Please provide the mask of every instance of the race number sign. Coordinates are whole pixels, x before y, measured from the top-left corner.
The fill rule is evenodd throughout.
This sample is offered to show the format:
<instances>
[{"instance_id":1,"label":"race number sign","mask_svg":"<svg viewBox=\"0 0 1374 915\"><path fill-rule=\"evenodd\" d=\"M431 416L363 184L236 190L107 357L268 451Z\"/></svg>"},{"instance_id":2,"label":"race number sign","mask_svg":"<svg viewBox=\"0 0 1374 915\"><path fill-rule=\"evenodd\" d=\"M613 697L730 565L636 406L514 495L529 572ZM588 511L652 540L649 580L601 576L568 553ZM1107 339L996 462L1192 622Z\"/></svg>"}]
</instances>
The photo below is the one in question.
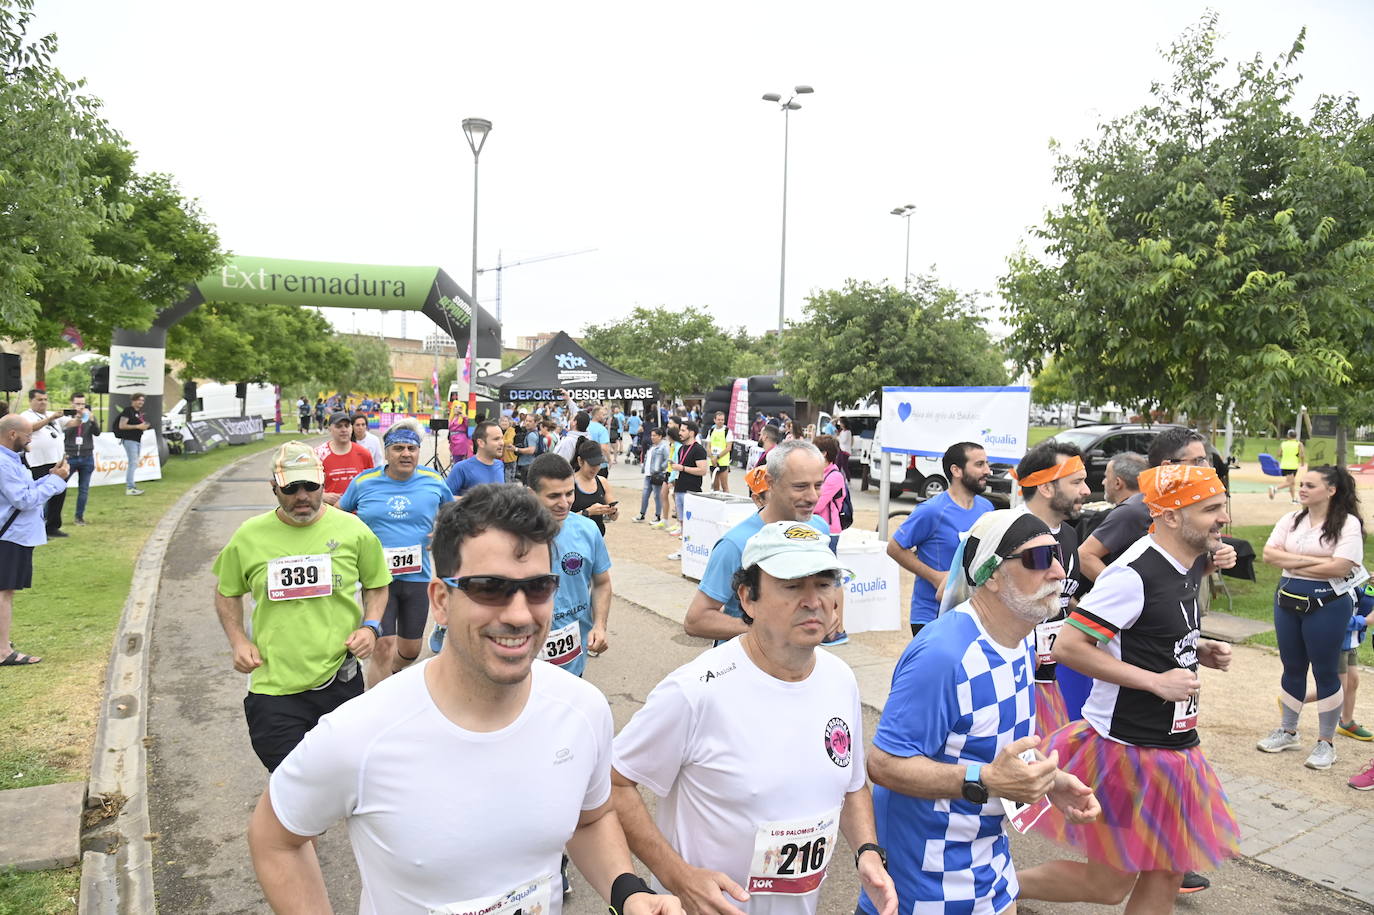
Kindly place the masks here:
<instances>
[{"instance_id":1,"label":"race number sign","mask_svg":"<svg viewBox=\"0 0 1374 915\"><path fill-rule=\"evenodd\" d=\"M1195 691L1187 699L1176 701L1174 714L1170 734L1176 734L1191 731L1196 728L1198 717L1199 693Z\"/></svg>"},{"instance_id":2,"label":"race number sign","mask_svg":"<svg viewBox=\"0 0 1374 915\"><path fill-rule=\"evenodd\" d=\"M566 665L577 658L582 653L582 645L579 623L575 620L560 628L549 632L544 645L537 658L561 666Z\"/></svg>"},{"instance_id":3,"label":"race number sign","mask_svg":"<svg viewBox=\"0 0 1374 915\"><path fill-rule=\"evenodd\" d=\"M749 894L798 895L810 893L819 888L835 848L839 825L840 807L824 814L793 821L781 821L763 824L757 830L746 889Z\"/></svg>"},{"instance_id":4,"label":"race number sign","mask_svg":"<svg viewBox=\"0 0 1374 915\"><path fill-rule=\"evenodd\" d=\"M326 554L281 557L268 562L267 596L269 600L280 601L327 596L332 593L333 588L331 555Z\"/></svg>"},{"instance_id":5,"label":"race number sign","mask_svg":"<svg viewBox=\"0 0 1374 915\"><path fill-rule=\"evenodd\" d=\"M534 915L551 912L553 874L522 885L503 894L447 904L437 908L432 907L427 910L430 915Z\"/></svg>"},{"instance_id":6,"label":"race number sign","mask_svg":"<svg viewBox=\"0 0 1374 915\"><path fill-rule=\"evenodd\" d=\"M1025 834L1051 806L1048 797L1042 797L1036 802L1027 804L1014 801L1004 797L1000 799L1010 824L1018 833ZM1034 750L1026 750L1018 755L1024 761L1028 763L1037 762L1039 758Z\"/></svg>"},{"instance_id":7,"label":"race number sign","mask_svg":"<svg viewBox=\"0 0 1374 915\"><path fill-rule=\"evenodd\" d=\"M416 545L392 548L383 548L388 569L393 576L422 572L422 546Z\"/></svg>"},{"instance_id":8,"label":"race number sign","mask_svg":"<svg viewBox=\"0 0 1374 915\"><path fill-rule=\"evenodd\" d=\"M1054 644L1065 622L1063 619L1038 623L1035 628L1036 666L1043 666L1054 662L1052 654Z\"/></svg>"}]
</instances>

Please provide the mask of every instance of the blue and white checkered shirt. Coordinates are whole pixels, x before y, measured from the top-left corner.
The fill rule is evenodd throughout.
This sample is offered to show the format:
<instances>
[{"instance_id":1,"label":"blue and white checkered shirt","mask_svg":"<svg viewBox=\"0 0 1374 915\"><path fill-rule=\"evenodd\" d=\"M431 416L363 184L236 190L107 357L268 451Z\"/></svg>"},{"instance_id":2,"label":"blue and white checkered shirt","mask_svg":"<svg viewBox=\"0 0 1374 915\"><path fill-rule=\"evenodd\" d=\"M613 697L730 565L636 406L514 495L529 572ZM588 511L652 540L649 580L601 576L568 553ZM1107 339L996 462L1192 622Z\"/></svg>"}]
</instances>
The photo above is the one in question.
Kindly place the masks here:
<instances>
[{"instance_id":1,"label":"blue and white checkered shirt","mask_svg":"<svg viewBox=\"0 0 1374 915\"><path fill-rule=\"evenodd\" d=\"M892 688L874 737L875 747L902 758L923 756L941 764L990 764L1003 747L1034 732L1033 651L1029 639L1013 650L997 644L986 632L967 601L925 627L907 647L893 673ZM1013 903L1019 888L1010 855L1001 799L991 798L982 806L960 799L923 799L875 786L873 796L879 841L888 850L888 869L898 889L901 914L993 915ZM876 912L865 894L859 904L867 912Z\"/></svg>"}]
</instances>

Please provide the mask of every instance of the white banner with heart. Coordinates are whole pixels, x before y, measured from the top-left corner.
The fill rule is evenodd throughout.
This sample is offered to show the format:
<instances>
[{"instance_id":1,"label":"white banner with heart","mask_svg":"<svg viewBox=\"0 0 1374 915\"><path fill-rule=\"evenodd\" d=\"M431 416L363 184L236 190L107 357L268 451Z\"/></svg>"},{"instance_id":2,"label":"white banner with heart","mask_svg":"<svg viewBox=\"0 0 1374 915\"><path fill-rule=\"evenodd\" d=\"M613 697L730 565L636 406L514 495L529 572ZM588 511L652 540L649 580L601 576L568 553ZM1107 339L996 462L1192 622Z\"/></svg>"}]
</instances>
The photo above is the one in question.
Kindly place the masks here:
<instances>
[{"instance_id":1,"label":"white banner with heart","mask_svg":"<svg viewBox=\"0 0 1374 915\"><path fill-rule=\"evenodd\" d=\"M881 446L884 451L940 458L951 445L965 441L981 444L986 450L990 461L1015 464L1027 451L1030 399L1030 388L1025 386L974 387L883 387L881 401Z\"/></svg>"}]
</instances>

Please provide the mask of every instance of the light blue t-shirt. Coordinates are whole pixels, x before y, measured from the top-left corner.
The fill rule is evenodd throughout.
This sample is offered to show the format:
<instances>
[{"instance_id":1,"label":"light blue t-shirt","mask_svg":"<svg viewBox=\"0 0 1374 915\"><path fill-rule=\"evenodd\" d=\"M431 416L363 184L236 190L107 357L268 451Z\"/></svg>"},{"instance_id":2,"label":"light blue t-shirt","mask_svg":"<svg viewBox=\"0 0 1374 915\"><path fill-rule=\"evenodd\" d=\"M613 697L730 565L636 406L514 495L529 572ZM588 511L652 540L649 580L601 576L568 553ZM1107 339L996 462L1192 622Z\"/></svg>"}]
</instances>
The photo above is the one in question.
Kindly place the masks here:
<instances>
[{"instance_id":1,"label":"light blue t-shirt","mask_svg":"<svg viewBox=\"0 0 1374 915\"><path fill-rule=\"evenodd\" d=\"M642 428L642 419L637 415L632 414L627 419L627 431L633 436L637 436Z\"/></svg>"},{"instance_id":2,"label":"light blue t-shirt","mask_svg":"<svg viewBox=\"0 0 1374 915\"><path fill-rule=\"evenodd\" d=\"M392 576L398 580L425 582L431 579L430 538L437 510L443 503L452 501L454 497L440 475L429 467L417 467L408 480L400 481L388 477L384 467L364 472L353 478L337 504L340 509L355 513L376 535L385 549L419 545L422 571Z\"/></svg>"},{"instance_id":3,"label":"light blue t-shirt","mask_svg":"<svg viewBox=\"0 0 1374 915\"><path fill-rule=\"evenodd\" d=\"M965 509L958 505L946 491L917 506L897 530L892 539L905 549L915 549L918 558L933 569L948 572L959 543L959 535L969 530L981 515L993 509L992 503L980 496L975 496L971 508ZM910 610L910 622L915 623L928 623L937 617L939 602L933 585L918 576L913 589Z\"/></svg>"},{"instance_id":4,"label":"light blue t-shirt","mask_svg":"<svg viewBox=\"0 0 1374 915\"><path fill-rule=\"evenodd\" d=\"M742 610L736 594L731 585L734 574L742 567L742 555L747 540L763 528L764 523L759 512L734 525L712 548L705 571L699 584L699 589L709 597L722 603L722 609L727 615L737 618L742 618ZM807 523L827 538L831 536L828 524L814 514Z\"/></svg>"},{"instance_id":5,"label":"light blue t-shirt","mask_svg":"<svg viewBox=\"0 0 1374 915\"><path fill-rule=\"evenodd\" d=\"M555 563L554 570L561 580L554 601L554 615L550 625L550 635L574 621L579 625L581 650L569 661L561 665L568 672L582 676L586 662L586 640L593 623L591 596L594 577L610 569L611 564L604 540L595 523L582 515L568 514L554 542Z\"/></svg>"},{"instance_id":6,"label":"light blue t-shirt","mask_svg":"<svg viewBox=\"0 0 1374 915\"><path fill-rule=\"evenodd\" d=\"M608 428L597 421L590 421L586 434L591 440L600 444L609 444L611 439Z\"/></svg>"},{"instance_id":7,"label":"light blue t-shirt","mask_svg":"<svg viewBox=\"0 0 1374 915\"><path fill-rule=\"evenodd\" d=\"M527 447L535 450L528 453L518 454L516 462L517 466L521 467L525 467L532 463L536 455L541 436L538 430L531 430L523 435L522 447Z\"/></svg>"},{"instance_id":8,"label":"light blue t-shirt","mask_svg":"<svg viewBox=\"0 0 1374 915\"><path fill-rule=\"evenodd\" d=\"M503 462L498 460L489 465L481 461L474 455L454 464L447 477L447 485L453 495L460 496L475 486L487 483L495 483L500 484L505 482Z\"/></svg>"}]
</instances>

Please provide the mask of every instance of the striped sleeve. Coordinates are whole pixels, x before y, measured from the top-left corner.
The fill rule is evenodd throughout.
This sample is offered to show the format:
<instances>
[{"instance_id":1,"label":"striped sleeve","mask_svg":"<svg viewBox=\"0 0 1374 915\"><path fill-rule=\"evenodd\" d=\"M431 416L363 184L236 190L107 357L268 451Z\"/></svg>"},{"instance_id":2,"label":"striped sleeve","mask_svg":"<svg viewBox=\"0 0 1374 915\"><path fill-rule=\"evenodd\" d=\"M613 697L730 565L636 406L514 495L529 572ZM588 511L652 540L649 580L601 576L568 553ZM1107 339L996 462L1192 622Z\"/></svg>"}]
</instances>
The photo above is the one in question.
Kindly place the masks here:
<instances>
[{"instance_id":1,"label":"striped sleeve","mask_svg":"<svg viewBox=\"0 0 1374 915\"><path fill-rule=\"evenodd\" d=\"M1067 622L1099 642L1108 642L1117 637L1121 630L1131 627L1140 616L1144 601L1144 587L1139 574L1132 566L1117 562L1105 569L1080 605L1070 613Z\"/></svg>"}]
</instances>

